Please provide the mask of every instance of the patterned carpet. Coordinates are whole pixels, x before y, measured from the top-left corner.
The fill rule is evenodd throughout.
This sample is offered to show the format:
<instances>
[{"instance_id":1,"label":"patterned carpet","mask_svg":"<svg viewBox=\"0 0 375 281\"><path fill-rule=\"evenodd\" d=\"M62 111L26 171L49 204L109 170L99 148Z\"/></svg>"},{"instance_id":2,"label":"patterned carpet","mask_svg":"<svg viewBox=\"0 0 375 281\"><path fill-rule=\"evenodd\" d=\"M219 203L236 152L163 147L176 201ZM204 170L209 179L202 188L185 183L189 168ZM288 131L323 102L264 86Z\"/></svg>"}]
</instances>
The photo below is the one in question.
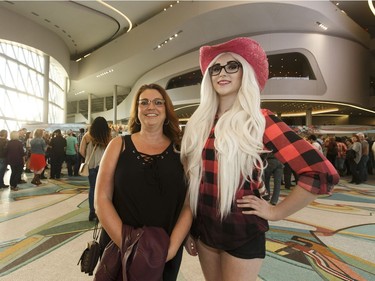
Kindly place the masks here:
<instances>
[{"instance_id":1,"label":"patterned carpet","mask_svg":"<svg viewBox=\"0 0 375 281\"><path fill-rule=\"evenodd\" d=\"M349 178L343 178L331 196L322 196L309 206L284 221L270 223L270 230L267 234L267 256L264 262L258 279L263 281L274 280L303 281L314 280L375 280L375 220L374 216L375 200L375 178L373 175L367 184L353 185L348 183ZM88 206L87 199L88 183L85 177L72 177L59 180L43 180L43 185L36 187L29 183L19 185L20 190L16 192L7 190L0 190L0 281L12 280L92 280L92 276L81 273L77 262L87 242L92 239L92 223L88 221ZM197 258L185 254L178 279L180 281L197 281L204 280ZM280 201L290 191L282 189Z\"/></svg>"}]
</instances>

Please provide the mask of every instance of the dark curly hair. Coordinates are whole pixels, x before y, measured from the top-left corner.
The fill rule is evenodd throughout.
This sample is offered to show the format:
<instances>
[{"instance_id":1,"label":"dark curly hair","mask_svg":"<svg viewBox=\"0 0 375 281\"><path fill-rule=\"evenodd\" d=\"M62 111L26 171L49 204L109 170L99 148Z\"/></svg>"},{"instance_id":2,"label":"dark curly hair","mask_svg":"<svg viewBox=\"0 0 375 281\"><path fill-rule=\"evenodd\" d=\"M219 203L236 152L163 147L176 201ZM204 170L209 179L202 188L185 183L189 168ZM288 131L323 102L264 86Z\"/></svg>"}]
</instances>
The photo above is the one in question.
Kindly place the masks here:
<instances>
[{"instance_id":1,"label":"dark curly hair","mask_svg":"<svg viewBox=\"0 0 375 281\"><path fill-rule=\"evenodd\" d=\"M179 126L179 121L174 109L172 102L165 89L157 84L147 84L140 87L140 88L134 97L132 103L131 111L130 116L128 123L128 131L132 134L140 131L141 127L140 123L138 119L138 106L137 101L139 100L139 96L147 89L153 89L158 91L162 96L165 101L166 115L166 121L163 127L163 132L178 148L181 143L182 134L181 130Z\"/></svg>"}]
</instances>

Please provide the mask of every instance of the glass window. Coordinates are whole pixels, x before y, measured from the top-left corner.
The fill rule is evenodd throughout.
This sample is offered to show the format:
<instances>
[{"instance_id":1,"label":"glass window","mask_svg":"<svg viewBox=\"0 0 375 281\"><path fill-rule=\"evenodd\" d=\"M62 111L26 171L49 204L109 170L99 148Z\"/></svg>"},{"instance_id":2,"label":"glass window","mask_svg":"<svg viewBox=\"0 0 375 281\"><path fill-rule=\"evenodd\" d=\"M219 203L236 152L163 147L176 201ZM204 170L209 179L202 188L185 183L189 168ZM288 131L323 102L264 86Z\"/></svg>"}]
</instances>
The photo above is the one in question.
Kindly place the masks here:
<instances>
[{"instance_id":1,"label":"glass window","mask_svg":"<svg viewBox=\"0 0 375 281\"><path fill-rule=\"evenodd\" d=\"M271 55L268 55L269 67L269 79L300 79L317 80L311 66L306 56L301 53L295 52L290 52L292 53L287 53ZM166 88L167 90L181 87L185 87L200 84L203 77L199 68L188 73L182 74L172 78L168 82Z\"/></svg>"},{"instance_id":2,"label":"glass window","mask_svg":"<svg viewBox=\"0 0 375 281\"><path fill-rule=\"evenodd\" d=\"M6 129L9 131L17 130L25 123L38 122L43 122L44 99L44 80L49 79L49 102L48 122L53 123L63 123L65 111L65 86L67 75L62 66L54 59L50 58L49 74L46 79L44 67L46 56L39 51L24 45L3 40L0 40L0 123L0 129Z\"/></svg>"},{"instance_id":3,"label":"glass window","mask_svg":"<svg viewBox=\"0 0 375 281\"><path fill-rule=\"evenodd\" d=\"M174 77L168 81L166 88L167 90L177 88L190 86L200 84L202 80L203 76L200 70L201 69L199 69Z\"/></svg>"},{"instance_id":4,"label":"glass window","mask_svg":"<svg viewBox=\"0 0 375 281\"><path fill-rule=\"evenodd\" d=\"M303 54L296 52L289 53L277 54L272 55L268 55L269 69L269 79L298 79L317 80L314 74L310 64L307 58Z\"/></svg>"}]
</instances>

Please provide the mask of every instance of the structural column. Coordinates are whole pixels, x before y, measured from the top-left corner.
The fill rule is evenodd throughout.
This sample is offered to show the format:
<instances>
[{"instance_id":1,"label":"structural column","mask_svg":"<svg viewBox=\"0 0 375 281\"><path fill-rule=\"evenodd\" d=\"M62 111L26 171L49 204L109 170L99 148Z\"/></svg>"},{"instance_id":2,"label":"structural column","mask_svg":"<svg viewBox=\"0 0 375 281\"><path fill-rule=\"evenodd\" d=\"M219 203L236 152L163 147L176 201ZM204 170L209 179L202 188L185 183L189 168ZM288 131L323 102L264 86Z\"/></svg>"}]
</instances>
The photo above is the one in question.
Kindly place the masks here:
<instances>
[{"instance_id":1,"label":"structural column","mask_svg":"<svg viewBox=\"0 0 375 281\"><path fill-rule=\"evenodd\" d=\"M90 94L92 93L88 94L88 114L87 121L88 119L88 124L91 124L92 120L91 121L91 116L92 100L92 94Z\"/></svg>"},{"instance_id":2,"label":"structural column","mask_svg":"<svg viewBox=\"0 0 375 281\"><path fill-rule=\"evenodd\" d=\"M44 77L43 82L44 80L43 91L43 123L48 124L49 108L49 82L50 62L50 57L46 55L44 57L44 69L45 69L44 73Z\"/></svg>"},{"instance_id":3,"label":"structural column","mask_svg":"<svg viewBox=\"0 0 375 281\"><path fill-rule=\"evenodd\" d=\"M114 85L113 98L113 124L117 124L117 92L118 86L116 85Z\"/></svg>"},{"instance_id":4,"label":"structural column","mask_svg":"<svg viewBox=\"0 0 375 281\"><path fill-rule=\"evenodd\" d=\"M306 111L306 126L311 126L312 124L312 108L308 108Z\"/></svg>"},{"instance_id":5,"label":"structural column","mask_svg":"<svg viewBox=\"0 0 375 281\"><path fill-rule=\"evenodd\" d=\"M106 97L104 97L103 100L103 111L107 111L106 101Z\"/></svg>"},{"instance_id":6,"label":"structural column","mask_svg":"<svg viewBox=\"0 0 375 281\"><path fill-rule=\"evenodd\" d=\"M67 111L68 105L67 98L68 88L69 80L67 76L65 80L64 91L64 104L63 102L64 106L63 113L64 118L63 122L66 123L67 123Z\"/></svg>"}]
</instances>

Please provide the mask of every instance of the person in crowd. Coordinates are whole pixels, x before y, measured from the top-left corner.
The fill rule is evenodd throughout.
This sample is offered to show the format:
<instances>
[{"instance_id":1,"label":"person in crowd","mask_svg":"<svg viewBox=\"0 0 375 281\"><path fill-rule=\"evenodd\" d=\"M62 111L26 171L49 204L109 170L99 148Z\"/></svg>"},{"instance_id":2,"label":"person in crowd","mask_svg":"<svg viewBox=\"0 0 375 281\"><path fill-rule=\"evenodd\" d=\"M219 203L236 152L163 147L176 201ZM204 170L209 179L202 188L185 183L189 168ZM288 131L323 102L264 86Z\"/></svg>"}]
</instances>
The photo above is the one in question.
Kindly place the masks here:
<instances>
[{"instance_id":1,"label":"person in crowd","mask_svg":"<svg viewBox=\"0 0 375 281\"><path fill-rule=\"evenodd\" d=\"M192 215L186 199L187 186L184 177L184 173L180 158L179 150L181 139L181 130L171 100L164 89L159 84L142 85L134 97L128 127L130 134L116 137L111 141L103 157L99 172L95 195L96 209L99 219L103 227L115 244L120 247L122 243L121 230L123 223L134 227L153 226L163 228L170 237L170 243L163 273L163 281L176 281L182 257L182 244L189 231L192 219Z\"/></svg>"},{"instance_id":2,"label":"person in crowd","mask_svg":"<svg viewBox=\"0 0 375 281\"><path fill-rule=\"evenodd\" d=\"M22 143L19 139L19 131L12 131L10 134L10 141L8 142L6 156L6 161L7 165L10 165L11 169L10 182L10 186L11 190L15 191L19 190L18 186L19 180L22 174L25 161L25 153L24 148Z\"/></svg>"},{"instance_id":3,"label":"person in crowd","mask_svg":"<svg viewBox=\"0 0 375 281\"><path fill-rule=\"evenodd\" d=\"M34 177L31 182L33 184L38 186L42 183L40 179L41 179L41 175L45 168L46 164L45 156L45 152L47 148L47 144L43 138L43 134L44 130L42 129L35 129L33 138L30 142L30 158L29 169L34 173Z\"/></svg>"},{"instance_id":4,"label":"person in crowd","mask_svg":"<svg viewBox=\"0 0 375 281\"><path fill-rule=\"evenodd\" d=\"M340 176L344 176L345 174L345 163L347 147L342 138L340 137L336 137L335 141L336 141L338 153L337 152L336 162L335 166Z\"/></svg>"},{"instance_id":5,"label":"person in crowd","mask_svg":"<svg viewBox=\"0 0 375 281\"><path fill-rule=\"evenodd\" d=\"M200 49L200 65L203 75L200 104L186 125L181 147L181 157L189 182L190 204L194 217L191 234L196 240L198 255L205 279L209 281L232 280L256 280L265 256L265 232L269 229L267 220L281 220L306 206L320 194L330 193L333 187L340 180L336 170L324 156L296 134L274 114L267 110L260 108L260 94L268 78L268 63L266 54L257 42L249 38L241 37L215 46L205 46ZM298 175L298 183L285 199L274 206L262 198L262 176L265 164L263 160L270 151L283 163L287 163Z\"/></svg>"},{"instance_id":6,"label":"person in crowd","mask_svg":"<svg viewBox=\"0 0 375 281\"><path fill-rule=\"evenodd\" d=\"M369 158L369 144L366 139L365 135L362 133L358 133L357 135L359 138L361 144L362 150L361 159L360 157L360 162L358 163L358 167L357 167L359 175L359 181L362 183L367 181L368 177L368 172L367 165Z\"/></svg>"},{"instance_id":7,"label":"person in crowd","mask_svg":"<svg viewBox=\"0 0 375 281\"><path fill-rule=\"evenodd\" d=\"M326 143L326 149L327 147L326 155L327 159L331 162L334 167L336 163L336 158L338 154L338 149L337 144L335 140L335 137L331 136L327 138L328 140Z\"/></svg>"},{"instance_id":8,"label":"person in crowd","mask_svg":"<svg viewBox=\"0 0 375 281\"><path fill-rule=\"evenodd\" d=\"M30 133L32 132L28 132L26 128L20 128L22 129L18 130L19 135L19 139L21 142L22 143L25 155L25 165L29 157L29 148L28 141L30 137ZM19 176L19 184L27 183L27 181L23 179L22 175L24 171L22 169L22 173ZM31 172L26 165L25 170L25 172Z\"/></svg>"},{"instance_id":9,"label":"person in crowd","mask_svg":"<svg viewBox=\"0 0 375 281\"><path fill-rule=\"evenodd\" d=\"M317 139L316 135L312 134L307 137L307 141L316 149L321 153L323 154L322 146L321 145L317 140Z\"/></svg>"},{"instance_id":10,"label":"person in crowd","mask_svg":"<svg viewBox=\"0 0 375 281\"><path fill-rule=\"evenodd\" d=\"M323 139L323 143L322 147L323 151L323 155L327 157L328 148L330 143L330 137L327 136L327 137Z\"/></svg>"},{"instance_id":11,"label":"person in crowd","mask_svg":"<svg viewBox=\"0 0 375 281\"><path fill-rule=\"evenodd\" d=\"M49 146L50 146L50 156L51 164L50 175L50 179L60 179L61 175L62 165L65 159L66 139L63 137L60 129L56 129L53 133Z\"/></svg>"},{"instance_id":12,"label":"person in crowd","mask_svg":"<svg viewBox=\"0 0 375 281\"><path fill-rule=\"evenodd\" d=\"M346 175L349 176L351 175L351 162L349 158L348 160L349 155L350 154L346 153L345 161L346 171ZM345 138L344 144L345 143L347 148L347 152L352 148L353 144L352 138L346 137Z\"/></svg>"},{"instance_id":13,"label":"person in crowd","mask_svg":"<svg viewBox=\"0 0 375 281\"><path fill-rule=\"evenodd\" d=\"M76 176L79 174L77 173L73 173L76 171L77 161L78 146L78 142L77 138L73 135L73 131L69 129L67 132L66 141L67 143L65 152L66 156L65 160L67 165L68 175L69 176Z\"/></svg>"},{"instance_id":14,"label":"person in crowd","mask_svg":"<svg viewBox=\"0 0 375 281\"><path fill-rule=\"evenodd\" d=\"M323 135L322 134L318 134L317 137L317 141L322 147L324 144Z\"/></svg>"},{"instance_id":15,"label":"person in crowd","mask_svg":"<svg viewBox=\"0 0 375 281\"><path fill-rule=\"evenodd\" d=\"M7 138L8 134L7 130L1 130L0 133L0 189L4 188L8 188L9 186L4 183L4 176L7 168L6 157L6 153L8 140Z\"/></svg>"},{"instance_id":16,"label":"person in crowd","mask_svg":"<svg viewBox=\"0 0 375 281\"><path fill-rule=\"evenodd\" d=\"M296 172L292 169L288 163L285 163L284 166L283 173L284 185L285 189L290 190L292 186L293 188L295 185L293 182L297 183L298 179L298 176ZM292 179L292 175L294 179L293 181Z\"/></svg>"},{"instance_id":17,"label":"person in crowd","mask_svg":"<svg viewBox=\"0 0 375 281\"><path fill-rule=\"evenodd\" d=\"M367 163L367 167L368 173L369 175L373 175L373 168L375 163L374 160L373 146L374 142L373 138L367 137L366 139L369 145L369 159Z\"/></svg>"},{"instance_id":18,"label":"person in crowd","mask_svg":"<svg viewBox=\"0 0 375 281\"><path fill-rule=\"evenodd\" d=\"M86 158L85 161L88 162L89 174L88 178L90 187L89 190L89 221L94 221L97 217L94 205L94 196L97 177L98 172L102 157L106 148L110 141L110 129L106 120L104 117L96 117L90 127L88 132L83 136L80 147L80 152L83 158Z\"/></svg>"},{"instance_id":19,"label":"person in crowd","mask_svg":"<svg viewBox=\"0 0 375 281\"><path fill-rule=\"evenodd\" d=\"M81 163L85 162L84 161L84 159L80 153L79 154L80 149L80 145L82 140L85 133L85 129L84 128L80 128L79 130L79 134L77 135L77 139L78 153L75 155L77 155L75 168L74 169L74 175L79 176L79 170Z\"/></svg>"},{"instance_id":20,"label":"person in crowd","mask_svg":"<svg viewBox=\"0 0 375 281\"><path fill-rule=\"evenodd\" d=\"M50 168L48 166L48 165L50 162L50 133L48 131L44 131L43 134L43 138L47 146L45 153L45 157L46 163L45 167L42 172L40 176L40 179L47 179L47 177L45 175L45 170Z\"/></svg>"},{"instance_id":21,"label":"person in crowd","mask_svg":"<svg viewBox=\"0 0 375 281\"><path fill-rule=\"evenodd\" d=\"M33 132L31 131L27 131L25 135L25 145L24 143L26 153L25 154L26 163L25 172L28 173L32 173L32 172L29 167L30 160L31 154L31 145L30 143L33 138Z\"/></svg>"},{"instance_id":22,"label":"person in crowd","mask_svg":"<svg viewBox=\"0 0 375 281\"><path fill-rule=\"evenodd\" d=\"M362 147L359 136L357 135L353 135L351 139L353 144L351 144L353 145L349 148L355 151L355 156L353 159L349 159L350 169L352 176L350 183L361 184L359 172L358 165L362 156Z\"/></svg>"},{"instance_id":23,"label":"person in crowd","mask_svg":"<svg viewBox=\"0 0 375 281\"><path fill-rule=\"evenodd\" d=\"M271 176L272 178L273 176L273 188L272 195L270 198L270 202L272 205L276 205L278 203L283 175L283 171L284 165L272 154L274 153L270 153L267 157L267 165L264 172L264 183L267 190L269 194L271 194L270 187Z\"/></svg>"}]
</instances>

